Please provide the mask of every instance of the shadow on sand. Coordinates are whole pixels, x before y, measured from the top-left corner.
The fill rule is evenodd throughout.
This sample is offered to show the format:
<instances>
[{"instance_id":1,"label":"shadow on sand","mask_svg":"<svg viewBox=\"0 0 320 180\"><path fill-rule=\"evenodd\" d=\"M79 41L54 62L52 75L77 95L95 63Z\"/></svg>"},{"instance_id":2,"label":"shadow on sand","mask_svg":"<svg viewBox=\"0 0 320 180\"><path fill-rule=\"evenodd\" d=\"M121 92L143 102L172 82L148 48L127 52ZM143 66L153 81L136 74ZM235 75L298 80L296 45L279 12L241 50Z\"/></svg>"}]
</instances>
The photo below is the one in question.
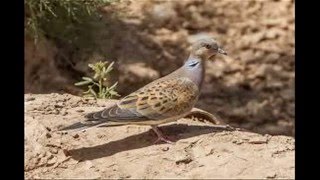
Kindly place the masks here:
<instances>
[{"instance_id":1,"label":"shadow on sand","mask_svg":"<svg viewBox=\"0 0 320 180\"><path fill-rule=\"evenodd\" d=\"M124 138L119 140L113 141L100 145L89 147L74 149L68 151L72 158L79 161L96 159L113 155L120 152L142 148L154 145L154 141L156 140L156 135L150 130L145 132ZM160 127L163 133L168 136L174 136L175 140L177 141L188 138L204 134L209 134L209 133L225 131L226 130L217 127L209 126L203 126L180 124L173 124L169 125Z\"/></svg>"}]
</instances>

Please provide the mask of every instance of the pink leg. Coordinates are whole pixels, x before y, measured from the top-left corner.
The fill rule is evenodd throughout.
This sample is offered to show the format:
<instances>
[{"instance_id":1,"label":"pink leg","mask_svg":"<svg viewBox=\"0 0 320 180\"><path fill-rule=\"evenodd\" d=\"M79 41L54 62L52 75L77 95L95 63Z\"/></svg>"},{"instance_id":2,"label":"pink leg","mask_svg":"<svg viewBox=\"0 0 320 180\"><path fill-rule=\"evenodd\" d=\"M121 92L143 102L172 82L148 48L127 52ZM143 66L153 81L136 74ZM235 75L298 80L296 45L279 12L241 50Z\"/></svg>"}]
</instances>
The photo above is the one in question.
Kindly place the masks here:
<instances>
[{"instance_id":1,"label":"pink leg","mask_svg":"<svg viewBox=\"0 0 320 180\"><path fill-rule=\"evenodd\" d=\"M175 143L165 137L158 127L156 126L151 126L153 130L156 134L158 137L158 139L153 143L155 144L160 141L162 141L170 144L174 144Z\"/></svg>"}]
</instances>

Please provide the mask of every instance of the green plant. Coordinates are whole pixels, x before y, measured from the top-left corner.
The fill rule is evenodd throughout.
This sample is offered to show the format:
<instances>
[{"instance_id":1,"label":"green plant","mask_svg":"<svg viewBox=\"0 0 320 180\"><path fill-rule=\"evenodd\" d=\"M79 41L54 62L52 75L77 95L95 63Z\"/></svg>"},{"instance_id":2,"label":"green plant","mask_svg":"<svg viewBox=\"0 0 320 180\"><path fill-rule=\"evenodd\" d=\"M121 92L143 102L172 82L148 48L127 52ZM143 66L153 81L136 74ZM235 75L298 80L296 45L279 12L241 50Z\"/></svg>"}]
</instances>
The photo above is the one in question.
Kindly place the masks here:
<instances>
[{"instance_id":1,"label":"green plant","mask_svg":"<svg viewBox=\"0 0 320 180\"><path fill-rule=\"evenodd\" d=\"M34 39L35 43L43 36L48 37L55 40L59 40L65 43L71 43L78 46L85 45L90 46L90 43L87 42L91 40L92 33L88 33L92 30L97 28L96 27L100 15L96 9L107 4L114 0L25 0L24 4L25 6L25 28L28 35Z\"/></svg>"},{"instance_id":2,"label":"green plant","mask_svg":"<svg viewBox=\"0 0 320 180\"><path fill-rule=\"evenodd\" d=\"M112 85L111 87L107 87L103 85L106 82L108 73L112 72L114 62L110 63L107 68L106 65L109 62L103 62L101 61L94 64L90 64L88 65L95 73L93 77L94 78L86 77L82 77L83 81L81 81L74 84L78 86L88 85L88 90L84 92L83 91L84 96L94 97L96 98L105 99L109 99L113 97L114 96L121 96L115 91L116 85L117 87L117 82ZM95 91L94 88L98 89L98 92Z\"/></svg>"}]
</instances>

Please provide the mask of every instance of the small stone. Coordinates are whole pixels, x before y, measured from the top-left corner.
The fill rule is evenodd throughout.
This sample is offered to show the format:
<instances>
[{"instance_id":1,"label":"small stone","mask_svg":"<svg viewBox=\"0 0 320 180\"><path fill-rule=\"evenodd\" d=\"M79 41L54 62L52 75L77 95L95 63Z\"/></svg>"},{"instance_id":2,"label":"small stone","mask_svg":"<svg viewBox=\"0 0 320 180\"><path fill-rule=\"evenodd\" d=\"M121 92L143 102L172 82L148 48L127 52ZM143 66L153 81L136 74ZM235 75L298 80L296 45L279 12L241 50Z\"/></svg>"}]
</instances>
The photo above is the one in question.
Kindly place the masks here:
<instances>
[{"instance_id":1,"label":"small stone","mask_svg":"<svg viewBox=\"0 0 320 180\"><path fill-rule=\"evenodd\" d=\"M277 178L275 177L277 176L276 173L273 173L267 176L266 177L266 178L271 179Z\"/></svg>"},{"instance_id":2,"label":"small stone","mask_svg":"<svg viewBox=\"0 0 320 180\"><path fill-rule=\"evenodd\" d=\"M161 149L163 151L168 151L169 149L169 147L168 146Z\"/></svg>"},{"instance_id":3,"label":"small stone","mask_svg":"<svg viewBox=\"0 0 320 180\"><path fill-rule=\"evenodd\" d=\"M193 161L191 157L186 155L187 156L181 156L176 159L176 163L177 165L180 164L188 164Z\"/></svg>"},{"instance_id":4,"label":"small stone","mask_svg":"<svg viewBox=\"0 0 320 180\"><path fill-rule=\"evenodd\" d=\"M205 156L208 156L214 154L215 150L211 148L208 148L206 151Z\"/></svg>"},{"instance_id":5,"label":"small stone","mask_svg":"<svg viewBox=\"0 0 320 180\"><path fill-rule=\"evenodd\" d=\"M47 161L47 165L51 166L52 165L56 163L57 162L57 158L53 156L50 156L50 159Z\"/></svg>"},{"instance_id":6,"label":"small stone","mask_svg":"<svg viewBox=\"0 0 320 180\"><path fill-rule=\"evenodd\" d=\"M81 109L77 109L79 110L76 110L76 112L83 112L85 111Z\"/></svg>"},{"instance_id":7,"label":"small stone","mask_svg":"<svg viewBox=\"0 0 320 180\"><path fill-rule=\"evenodd\" d=\"M46 137L49 138L53 137L52 136L50 133L46 133Z\"/></svg>"},{"instance_id":8,"label":"small stone","mask_svg":"<svg viewBox=\"0 0 320 180\"><path fill-rule=\"evenodd\" d=\"M73 138L76 138L74 139L79 138L79 134L75 134L74 136L73 134Z\"/></svg>"},{"instance_id":9,"label":"small stone","mask_svg":"<svg viewBox=\"0 0 320 180\"><path fill-rule=\"evenodd\" d=\"M265 137L255 137L253 138L248 141L248 143L253 144L262 144L267 143L267 138Z\"/></svg>"},{"instance_id":10,"label":"small stone","mask_svg":"<svg viewBox=\"0 0 320 180\"><path fill-rule=\"evenodd\" d=\"M62 108L65 107L61 104L55 104L54 107L57 108Z\"/></svg>"},{"instance_id":11,"label":"small stone","mask_svg":"<svg viewBox=\"0 0 320 180\"><path fill-rule=\"evenodd\" d=\"M101 134L97 135L98 139L99 137L100 139L105 137L107 135L103 134Z\"/></svg>"},{"instance_id":12,"label":"small stone","mask_svg":"<svg viewBox=\"0 0 320 180\"><path fill-rule=\"evenodd\" d=\"M239 145L243 144L243 140L236 140L232 141L232 143Z\"/></svg>"},{"instance_id":13,"label":"small stone","mask_svg":"<svg viewBox=\"0 0 320 180\"><path fill-rule=\"evenodd\" d=\"M26 102L35 100L35 98L33 97L29 97L25 99Z\"/></svg>"},{"instance_id":14,"label":"small stone","mask_svg":"<svg viewBox=\"0 0 320 180\"><path fill-rule=\"evenodd\" d=\"M57 115L61 112L59 110L56 110L51 113Z\"/></svg>"},{"instance_id":15,"label":"small stone","mask_svg":"<svg viewBox=\"0 0 320 180\"><path fill-rule=\"evenodd\" d=\"M47 127L45 127L50 133L51 129L52 128Z\"/></svg>"},{"instance_id":16,"label":"small stone","mask_svg":"<svg viewBox=\"0 0 320 180\"><path fill-rule=\"evenodd\" d=\"M36 160L36 164L39 164L41 160L41 158L39 156Z\"/></svg>"},{"instance_id":17,"label":"small stone","mask_svg":"<svg viewBox=\"0 0 320 180\"><path fill-rule=\"evenodd\" d=\"M50 148L50 150L49 151L53 154L57 154L58 152L59 151L55 148Z\"/></svg>"},{"instance_id":18,"label":"small stone","mask_svg":"<svg viewBox=\"0 0 320 180\"><path fill-rule=\"evenodd\" d=\"M39 158L42 158L46 156L47 154L47 152L45 151L43 152L39 155Z\"/></svg>"},{"instance_id":19,"label":"small stone","mask_svg":"<svg viewBox=\"0 0 320 180\"><path fill-rule=\"evenodd\" d=\"M68 112L67 111L63 111L62 113L61 111L62 116L64 116L68 114Z\"/></svg>"},{"instance_id":20,"label":"small stone","mask_svg":"<svg viewBox=\"0 0 320 180\"><path fill-rule=\"evenodd\" d=\"M53 158L54 157L51 153L47 158L47 160L49 160Z\"/></svg>"}]
</instances>

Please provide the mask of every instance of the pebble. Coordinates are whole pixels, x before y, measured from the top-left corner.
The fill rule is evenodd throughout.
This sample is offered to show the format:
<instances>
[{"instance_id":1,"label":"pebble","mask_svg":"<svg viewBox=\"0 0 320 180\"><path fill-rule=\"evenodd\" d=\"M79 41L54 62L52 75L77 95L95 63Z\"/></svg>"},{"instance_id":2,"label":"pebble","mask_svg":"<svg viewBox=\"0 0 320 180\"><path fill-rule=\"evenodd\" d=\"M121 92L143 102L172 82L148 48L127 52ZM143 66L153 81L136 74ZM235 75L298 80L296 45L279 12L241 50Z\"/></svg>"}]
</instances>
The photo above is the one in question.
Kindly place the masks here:
<instances>
[{"instance_id":1,"label":"pebble","mask_svg":"<svg viewBox=\"0 0 320 180\"><path fill-rule=\"evenodd\" d=\"M55 164L57 162L57 158L52 155L52 156L49 157L51 158L47 161L47 165L50 165L48 166Z\"/></svg>"},{"instance_id":2,"label":"pebble","mask_svg":"<svg viewBox=\"0 0 320 180\"><path fill-rule=\"evenodd\" d=\"M79 138L79 134L75 134L74 136L73 134L73 138L76 138L74 139Z\"/></svg>"},{"instance_id":3,"label":"pebble","mask_svg":"<svg viewBox=\"0 0 320 180\"><path fill-rule=\"evenodd\" d=\"M64 116L68 114L68 112L67 111L63 111L62 113L61 111L62 116Z\"/></svg>"},{"instance_id":4,"label":"pebble","mask_svg":"<svg viewBox=\"0 0 320 180\"><path fill-rule=\"evenodd\" d=\"M275 173L273 173L267 176L266 177L266 178L271 179L272 179L276 178L277 174Z\"/></svg>"},{"instance_id":5,"label":"pebble","mask_svg":"<svg viewBox=\"0 0 320 180\"><path fill-rule=\"evenodd\" d=\"M240 145L244 143L243 140L235 140L231 142L238 145Z\"/></svg>"},{"instance_id":6,"label":"pebble","mask_svg":"<svg viewBox=\"0 0 320 180\"><path fill-rule=\"evenodd\" d=\"M61 112L59 110L55 110L50 114L54 114L57 115Z\"/></svg>"},{"instance_id":7,"label":"pebble","mask_svg":"<svg viewBox=\"0 0 320 180\"><path fill-rule=\"evenodd\" d=\"M262 144L267 143L267 138L265 137L255 137L253 138L248 141L248 143L253 144Z\"/></svg>"},{"instance_id":8,"label":"pebble","mask_svg":"<svg viewBox=\"0 0 320 180\"><path fill-rule=\"evenodd\" d=\"M55 104L54 107L57 108L63 108L64 107L62 103L58 103L60 104Z\"/></svg>"},{"instance_id":9,"label":"pebble","mask_svg":"<svg viewBox=\"0 0 320 180\"><path fill-rule=\"evenodd\" d=\"M177 165L180 164L188 164L193 161L191 157L189 156L180 156L182 157L178 157L175 162Z\"/></svg>"},{"instance_id":10,"label":"pebble","mask_svg":"<svg viewBox=\"0 0 320 180\"><path fill-rule=\"evenodd\" d=\"M46 133L46 137L49 138L53 137L52 136L50 133Z\"/></svg>"},{"instance_id":11,"label":"pebble","mask_svg":"<svg viewBox=\"0 0 320 180\"><path fill-rule=\"evenodd\" d=\"M47 154L47 152L45 151L43 152L39 155L39 158L42 158L46 156Z\"/></svg>"},{"instance_id":12,"label":"pebble","mask_svg":"<svg viewBox=\"0 0 320 180\"><path fill-rule=\"evenodd\" d=\"M166 147L164 147L160 150L164 151L168 151L170 149L167 145Z\"/></svg>"},{"instance_id":13,"label":"pebble","mask_svg":"<svg viewBox=\"0 0 320 180\"><path fill-rule=\"evenodd\" d=\"M57 154L58 152L59 151L55 148L50 148L50 150L49 151L53 154Z\"/></svg>"},{"instance_id":14,"label":"pebble","mask_svg":"<svg viewBox=\"0 0 320 180\"><path fill-rule=\"evenodd\" d=\"M35 98L33 97L29 97L25 99L26 102L35 100Z\"/></svg>"}]
</instances>

